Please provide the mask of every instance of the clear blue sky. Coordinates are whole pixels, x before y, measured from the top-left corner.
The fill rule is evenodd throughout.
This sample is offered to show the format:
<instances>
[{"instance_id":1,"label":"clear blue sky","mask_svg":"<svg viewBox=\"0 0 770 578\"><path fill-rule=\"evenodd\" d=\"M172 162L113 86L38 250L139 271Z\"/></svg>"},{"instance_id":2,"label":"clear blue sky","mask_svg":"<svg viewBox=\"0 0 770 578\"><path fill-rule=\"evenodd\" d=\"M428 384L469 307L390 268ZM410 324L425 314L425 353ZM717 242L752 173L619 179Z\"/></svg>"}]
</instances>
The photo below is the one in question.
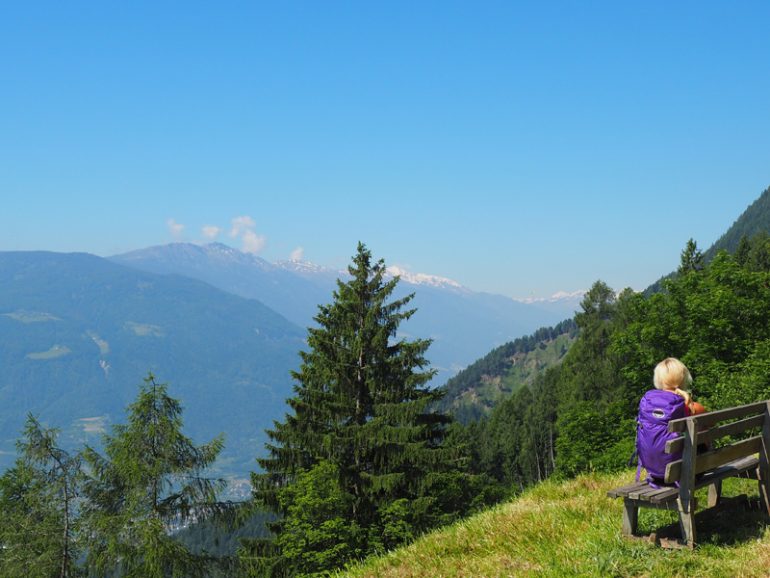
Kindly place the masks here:
<instances>
[{"instance_id":1,"label":"clear blue sky","mask_svg":"<svg viewBox=\"0 0 770 578\"><path fill-rule=\"evenodd\" d=\"M106 255L171 241L174 223L180 240L203 241L202 226L219 227L219 240L240 247L243 242L269 260L286 258L299 246L305 259L328 266L344 266L360 238L390 264L452 278L472 288L521 297L584 289L599 277L614 287L642 288L676 266L681 249L690 236L707 248L770 183L770 2L278 2L29 2L3 3L0 14L0 250L86 251ZM231 238L232 218L249 216L240 228L238 238Z\"/></svg>"}]
</instances>

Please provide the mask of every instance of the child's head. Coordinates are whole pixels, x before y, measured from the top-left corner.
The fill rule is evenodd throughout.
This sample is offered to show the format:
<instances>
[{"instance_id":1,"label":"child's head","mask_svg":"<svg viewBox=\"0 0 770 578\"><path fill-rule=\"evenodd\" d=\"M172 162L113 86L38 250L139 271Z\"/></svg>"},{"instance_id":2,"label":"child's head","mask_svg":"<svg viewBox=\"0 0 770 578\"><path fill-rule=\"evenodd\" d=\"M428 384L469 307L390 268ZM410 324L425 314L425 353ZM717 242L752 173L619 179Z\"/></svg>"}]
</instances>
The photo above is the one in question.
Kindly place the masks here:
<instances>
[{"instance_id":1,"label":"child's head","mask_svg":"<svg viewBox=\"0 0 770 578\"><path fill-rule=\"evenodd\" d=\"M690 386L692 383L692 378L690 372L682 362L675 358L670 357L663 360L655 367L654 374L654 384L657 389L670 390L672 391Z\"/></svg>"}]
</instances>

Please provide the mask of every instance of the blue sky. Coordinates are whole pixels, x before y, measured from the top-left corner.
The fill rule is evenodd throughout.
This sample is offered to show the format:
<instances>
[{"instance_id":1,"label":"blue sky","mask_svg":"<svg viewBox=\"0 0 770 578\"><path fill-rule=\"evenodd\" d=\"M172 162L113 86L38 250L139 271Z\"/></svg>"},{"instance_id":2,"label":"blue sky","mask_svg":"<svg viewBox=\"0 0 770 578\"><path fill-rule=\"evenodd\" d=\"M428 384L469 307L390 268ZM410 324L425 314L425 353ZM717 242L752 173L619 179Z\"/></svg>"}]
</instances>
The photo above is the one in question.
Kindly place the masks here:
<instances>
[{"instance_id":1,"label":"blue sky","mask_svg":"<svg viewBox=\"0 0 770 578\"><path fill-rule=\"evenodd\" d=\"M203 226L218 227L220 241L253 249L269 260L284 259L299 248L307 261L344 267L360 239L389 264L455 279L471 288L521 297L584 289L599 277L613 286L641 289L675 267L688 237L708 247L770 183L770 45L767 40L770 4L763 2L231 2L18 2L0 7L0 250L85 251L107 255L175 240L204 241ZM239 236L228 236L239 216Z\"/></svg>"}]
</instances>

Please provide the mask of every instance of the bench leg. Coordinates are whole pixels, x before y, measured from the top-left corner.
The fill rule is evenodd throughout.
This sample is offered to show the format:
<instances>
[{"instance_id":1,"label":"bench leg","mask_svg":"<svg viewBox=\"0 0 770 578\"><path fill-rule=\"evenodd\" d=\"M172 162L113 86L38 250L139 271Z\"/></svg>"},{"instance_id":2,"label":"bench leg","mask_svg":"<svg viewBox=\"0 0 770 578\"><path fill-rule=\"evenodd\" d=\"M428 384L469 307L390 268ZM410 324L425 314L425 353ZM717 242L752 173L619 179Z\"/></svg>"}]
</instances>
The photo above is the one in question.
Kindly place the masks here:
<instances>
[{"instance_id":1,"label":"bench leg","mask_svg":"<svg viewBox=\"0 0 770 578\"><path fill-rule=\"evenodd\" d=\"M770 402L768 402L765 410L762 431L762 448L759 454L759 462L757 470L757 475L759 487L759 492L762 505L765 512L770 516L770 419Z\"/></svg>"},{"instance_id":2,"label":"bench leg","mask_svg":"<svg viewBox=\"0 0 770 578\"><path fill-rule=\"evenodd\" d=\"M628 536L632 536L637 533L638 519L638 512L639 508L636 501L625 498L624 500L623 521L622 534Z\"/></svg>"},{"instance_id":3,"label":"bench leg","mask_svg":"<svg viewBox=\"0 0 770 578\"><path fill-rule=\"evenodd\" d=\"M708 507L713 507L717 506L720 500L722 491L722 480L719 480L709 486L708 493Z\"/></svg>"},{"instance_id":4,"label":"bench leg","mask_svg":"<svg viewBox=\"0 0 770 578\"><path fill-rule=\"evenodd\" d=\"M695 541L696 539L694 518L695 508L693 503L686 513L680 498L680 500L678 500L679 520L682 538L682 541L686 543L689 548L694 548Z\"/></svg>"},{"instance_id":5,"label":"bench leg","mask_svg":"<svg viewBox=\"0 0 770 578\"><path fill-rule=\"evenodd\" d=\"M763 479L760 474L758 482L760 499L762 508L765 513L770 517L770 485L767 480Z\"/></svg>"}]
</instances>

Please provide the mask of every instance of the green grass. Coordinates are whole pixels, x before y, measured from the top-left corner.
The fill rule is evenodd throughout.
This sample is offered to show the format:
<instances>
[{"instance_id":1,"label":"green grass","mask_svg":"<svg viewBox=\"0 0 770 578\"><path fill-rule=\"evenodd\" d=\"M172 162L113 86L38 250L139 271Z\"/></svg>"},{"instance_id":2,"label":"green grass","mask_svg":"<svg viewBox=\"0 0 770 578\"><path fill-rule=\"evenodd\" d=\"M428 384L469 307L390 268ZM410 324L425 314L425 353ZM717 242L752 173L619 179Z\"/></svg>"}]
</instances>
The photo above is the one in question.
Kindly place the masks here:
<instances>
[{"instance_id":1,"label":"green grass","mask_svg":"<svg viewBox=\"0 0 770 578\"><path fill-rule=\"evenodd\" d=\"M765 520L758 508L756 482L736 479L725 481L724 496L749 495L748 503L737 503L715 515L703 511L695 516L699 545L695 550L667 550L648 541L621 537L622 500L606 498L607 489L630 483L634 474L629 471L615 475L587 475L565 482L548 481L526 492L519 498L427 535L410 545L380 557L373 557L339 575L349 578L412 578L540 576L631 576L658 577L663 576L702 577L770 576L770 537ZM639 521L639 533L650 533L678 520L675 512L641 509ZM705 505L705 493L698 493L699 501Z\"/></svg>"}]
</instances>

